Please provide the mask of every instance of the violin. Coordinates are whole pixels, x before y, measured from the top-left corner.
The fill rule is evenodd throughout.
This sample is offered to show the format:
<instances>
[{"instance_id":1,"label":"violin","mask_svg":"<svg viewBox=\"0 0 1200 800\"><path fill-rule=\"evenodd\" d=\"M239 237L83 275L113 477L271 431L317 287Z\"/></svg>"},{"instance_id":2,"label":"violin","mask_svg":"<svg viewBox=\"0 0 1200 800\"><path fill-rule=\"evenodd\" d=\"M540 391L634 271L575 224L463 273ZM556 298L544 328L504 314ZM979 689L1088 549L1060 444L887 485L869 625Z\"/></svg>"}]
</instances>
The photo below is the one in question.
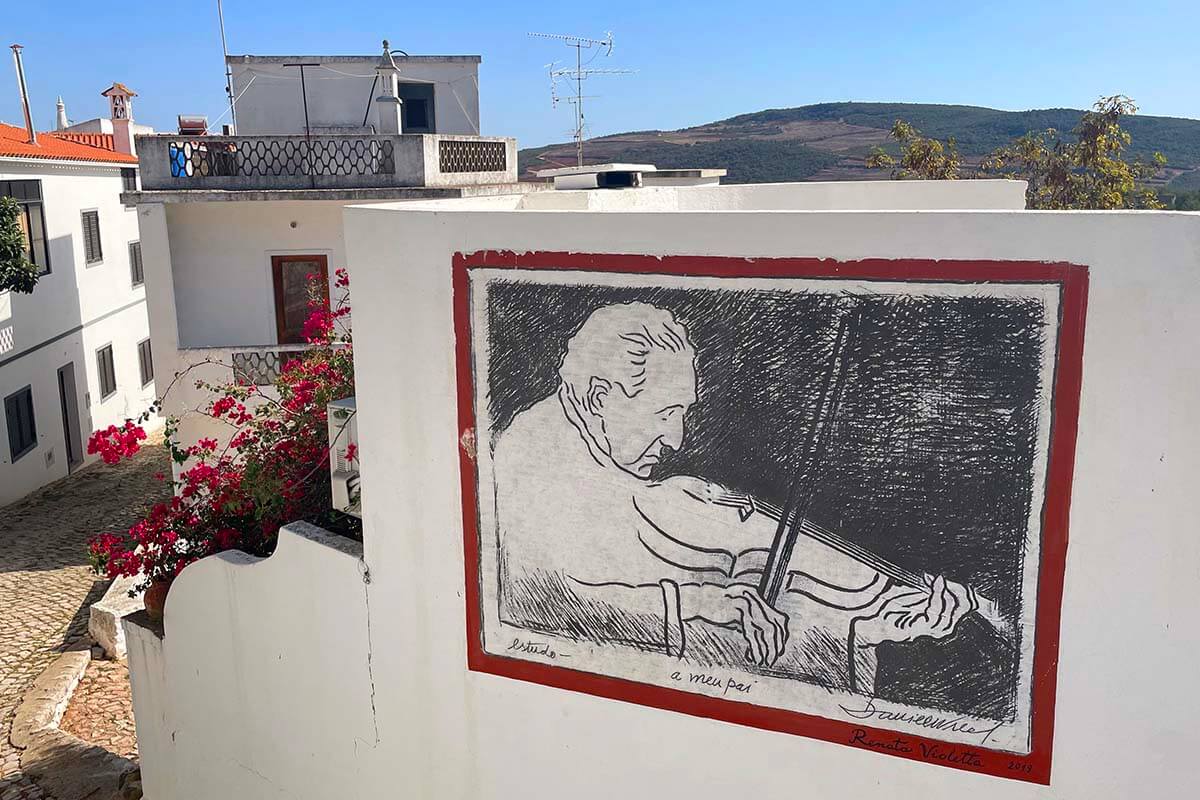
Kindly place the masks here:
<instances>
[{"instance_id":1,"label":"violin","mask_svg":"<svg viewBox=\"0 0 1200 800\"><path fill-rule=\"evenodd\" d=\"M760 580L760 590L769 568L776 532L785 515L782 507L695 477L677 476L643 485L633 496L633 505L645 524L641 533L643 544L663 561L689 571L717 573L729 580ZM868 608L893 584L920 589L930 589L935 576L902 567L870 551L843 536L806 518L799 518L795 527L801 535L794 544L789 562L783 565L782 592L799 592L833 608L852 611ZM1006 638L1011 634L1012 623L1001 615L997 602L969 588L975 599L979 616ZM763 598L774 604L779 597L767 598Z\"/></svg>"}]
</instances>

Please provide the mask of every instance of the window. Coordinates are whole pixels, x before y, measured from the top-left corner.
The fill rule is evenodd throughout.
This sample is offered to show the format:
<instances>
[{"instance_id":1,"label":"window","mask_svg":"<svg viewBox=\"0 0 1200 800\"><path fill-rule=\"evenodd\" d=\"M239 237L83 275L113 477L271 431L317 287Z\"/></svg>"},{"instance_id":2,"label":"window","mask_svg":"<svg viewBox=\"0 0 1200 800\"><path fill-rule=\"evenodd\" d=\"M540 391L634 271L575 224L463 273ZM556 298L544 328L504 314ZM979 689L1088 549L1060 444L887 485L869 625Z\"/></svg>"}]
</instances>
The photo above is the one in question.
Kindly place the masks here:
<instances>
[{"instance_id":1,"label":"window","mask_svg":"<svg viewBox=\"0 0 1200 800\"><path fill-rule=\"evenodd\" d=\"M137 347L141 384L143 388L149 385L154 380L154 374L150 341L148 338L138 343Z\"/></svg>"},{"instance_id":2,"label":"window","mask_svg":"<svg viewBox=\"0 0 1200 800\"><path fill-rule=\"evenodd\" d=\"M100 348L97 352L97 360L99 383L101 397L102 401L116 392L116 383L112 344Z\"/></svg>"},{"instance_id":3,"label":"window","mask_svg":"<svg viewBox=\"0 0 1200 800\"><path fill-rule=\"evenodd\" d=\"M304 344L303 326L310 313L309 304L309 275L320 275L320 286L328 288L327 256L322 255L288 255L271 257L274 283L278 344Z\"/></svg>"},{"instance_id":4,"label":"window","mask_svg":"<svg viewBox=\"0 0 1200 800\"><path fill-rule=\"evenodd\" d=\"M428 130L428 115L427 111L426 100L422 99L413 99L405 103L407 114L403 114L408 118L404 123L404 130Z\"/></svg>"},{"instance_id":5,"label":"window","mask_svg":"<svg viewBox=\"0 0 1200 800\"><path fill-rule=\"evenodd\" d=\"M133 168L120 168L123 191L130 192L137 191L137 170Z\"/></svg>"},{"instance_id":6,"label":"window","mask_svg":"<svg viewBox=\"0 0 1200 800\"><path fill-rule=\"evenodd\" d=\"M15 463L18 459L36 446L37 438L31 387L27 386L4 399L4 404L8 435L11 461Z\"/></svg>"},{"instance_id":7,"label":"window","mask_svg":"<svg viewBox=\"0 0 1200 800\"><path fill-rule=\"evenodd\" d=\"M47 274L50 270L45 222L40 180L15 180L13 181L0 181L0 196L10 197L16 200L22 211L20 221L26 245L26 258L40 268L40 274Z\"/></svg>"},{"instance_id":8,"label":"window","mask_svg":"<svg viewBox=\"0 0 1200 800\"><path fill-rule=\"evenodd\" d=\"M132 285L135 287L144 283L144 275L141 248L139 241L129 243L129 258L130 264Z\"/></svg>"},{"instance_id":9,"label":"window","mask_svg":"<svg viewBox=\"0 0 1200 800\"><path fill-rule=\"evenodd\" d=\"M98 212L97 210L82 211L82 224L85 253L85 263L90 264L100 263L103 257Z\"/></svg>"},{"instance_id":10,"label":"window","mask_svg":"<svg viewBox=\"0 0 1200 800\"><path fill-rule=\"evenodd\" d=\"M434 92L433 84L401 83L398 88L398 95L402 101L401 111L403 132L408 133L435 133Z\"/></svg>"}]
</instances>

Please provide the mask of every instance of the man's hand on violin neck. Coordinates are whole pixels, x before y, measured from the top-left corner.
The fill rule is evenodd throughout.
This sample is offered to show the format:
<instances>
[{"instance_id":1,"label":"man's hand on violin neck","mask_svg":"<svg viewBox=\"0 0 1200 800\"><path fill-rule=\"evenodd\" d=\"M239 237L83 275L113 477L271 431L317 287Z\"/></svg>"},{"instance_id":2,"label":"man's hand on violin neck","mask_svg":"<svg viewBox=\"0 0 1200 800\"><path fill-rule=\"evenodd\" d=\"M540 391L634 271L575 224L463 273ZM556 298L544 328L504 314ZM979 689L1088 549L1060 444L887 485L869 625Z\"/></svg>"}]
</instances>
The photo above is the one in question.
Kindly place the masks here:
<instances>
[{"instance_id":1,"label":"man's hand on violin neck","mask_svg":"<svg viewBox=\"0 0 1200 800\"><path fill-rule=\"evenodd\" d=\"M739 627L747 644L746 659L762 666L769 666L777 660L783 652L788 635L788 617L767 604L752 586L741 584L723 585L705 583L701 584L682 584L679 588L681 615L684 620L701 620L715 625Z\"/></svg>"},{"instance_id":2,"label":"man's hand on violin neck","mask_svg":"<svg viewBox=\"0 0 1200 800\"><path fill-rule=\"evenodd\" d=\"M962 618L979 607L975 595L965 586L939 576L933 580L931 587L918 589L903 587L896 590L879 608L878 612L870 617L856 620L854 626L856 644L863 647L872 646L886 641L903 642L925 637L940 639L952 633Z\"/></svg>"}]
</instances>

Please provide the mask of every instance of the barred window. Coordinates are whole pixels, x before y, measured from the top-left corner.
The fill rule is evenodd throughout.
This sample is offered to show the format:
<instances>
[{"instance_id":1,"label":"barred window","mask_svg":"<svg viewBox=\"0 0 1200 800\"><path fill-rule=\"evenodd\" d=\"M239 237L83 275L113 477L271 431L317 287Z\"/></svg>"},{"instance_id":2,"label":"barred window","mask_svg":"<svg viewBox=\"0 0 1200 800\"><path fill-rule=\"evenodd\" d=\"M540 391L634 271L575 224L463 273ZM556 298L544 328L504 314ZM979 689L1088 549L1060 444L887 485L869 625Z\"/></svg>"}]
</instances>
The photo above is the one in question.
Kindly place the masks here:
<instances>
[{"instance_id":1,"label":"barred window","mask_svg":"<svg viewBox=\"0 0 1200 800\"><path fill-rule=\"evenodd\" d=\"M129 258L130 264L132 285L135 287L144 283L144 274L140 241L136 241L129 244Z\"/></svg>"},{"instance_id":2,"label":"barred window","mask_svg":"<svg viewBox=\"0 0 1200 800\"><path fill-rule=\"evenodd\" d=\"M90 264L99 263L103 259L98 210L82 211L82 224L85 255L85 263Z\"/></svg>"},{"instance_id":3,"label":"barred window","mask_svg":"<svg viewBox=\"0 0 1200 800\"><path fill-rule=\"evenodd\" d=\"M150 340L148 338L138 343L137 347L141 384L143 388L149 385L154 379L154 373Z\"/></svg>"},{"instance_id":4,"label":"barred window","mask_svg":"<svg viewBox=\"0 0 1200 800\"><path fill-rule=\"evenodd\" d=\"M112 345L108 344L97 351L97 365L101 400L106 399L116 392L117 388Z\"/></svg>"},{"instance_id":5,"label":"barred window","mask_svg":"<svg viewBox=\"0 0 1200 800\"><path fill-rule=\"evenodd\" d=\"M9 441L10 461L15 462L22 456L34 448L37 442L31 386L27 386L5 398L4 407Z\"/></svg>"},{"instance_id":6,"label":"barred window","mask_svg":"<svg viewBox=\"0 0 1200 800\"><path fill-rule=\"evenodd\" d=\"M50 273L50 268L41 185L40 180L16 180L12 181L0 181L0 197L12 197L22 209L19 219L26 246L26 256L30 262L39 267L42 275Z\"/></svg>"}]
</instances>

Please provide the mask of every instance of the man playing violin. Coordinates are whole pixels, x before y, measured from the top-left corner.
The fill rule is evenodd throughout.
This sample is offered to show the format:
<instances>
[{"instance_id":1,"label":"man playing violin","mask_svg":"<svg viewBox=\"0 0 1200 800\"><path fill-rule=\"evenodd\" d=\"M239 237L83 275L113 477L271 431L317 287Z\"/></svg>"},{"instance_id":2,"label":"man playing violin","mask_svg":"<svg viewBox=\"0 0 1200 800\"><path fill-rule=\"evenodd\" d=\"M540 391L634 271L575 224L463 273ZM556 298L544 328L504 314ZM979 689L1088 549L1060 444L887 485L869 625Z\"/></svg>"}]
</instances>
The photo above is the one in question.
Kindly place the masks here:
<instances>
[{"instance_id":1,"label":"man playing violin","mask_svg":"<svg viewBox=\"0 0 1200 800\"><path fill-rule=\"evenodd\" d=\"M736 666L869 693L873 692L877 644L946 637L977 604L971 590L938 576L918 588L898 584L863 563L808 538L797 544L787 589L773 606L756 589L777 523L751 515L720 485L692 476L653 477L664 452L684 446L686 413L697 400L695 353L685 329L668 311L642 302L597 308L570 339L561 364L557 391L518 414L494 445L495 499L499 532L500 610L504 622L540 632L673 654L698 664Z\"/></svg>"}]
</instances>

